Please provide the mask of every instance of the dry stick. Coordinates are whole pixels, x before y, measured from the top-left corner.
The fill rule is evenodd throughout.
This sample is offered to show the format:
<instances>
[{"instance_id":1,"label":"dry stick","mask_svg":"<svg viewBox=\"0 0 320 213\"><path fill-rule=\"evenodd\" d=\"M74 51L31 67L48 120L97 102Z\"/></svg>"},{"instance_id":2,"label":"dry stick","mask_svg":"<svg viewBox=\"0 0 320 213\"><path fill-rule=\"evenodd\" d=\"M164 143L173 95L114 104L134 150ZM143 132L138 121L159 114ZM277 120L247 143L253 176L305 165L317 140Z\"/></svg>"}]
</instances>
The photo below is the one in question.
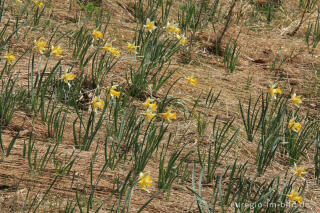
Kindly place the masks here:
<instances>
[{"instance_id":1,"label":"dry stick","mask_svg":"<svg viewBox=\"0 0 320 213\"><path fill-rule=\"evenodd\" d=\"M300 28L302 26L304 19L305 13L306 15L307 10L309 7L311 0L308 0L307 4L303 13L299 24L295 29L295 30L290 33L287 34L290 36L294 36Z\"/></svg>"},{"instance_id":2,"label":"dry stick","mask_svg":"<svg viewBox=\"0 0 320 213\"><path fill-rule=\"evenodd\" d=\"M230 24L233 10L234 7L236 2L237 2L237 0L233 0L233 2L229 10L227 18L227 21L223 30L217 41L217 43L216 48L220 49L222 39Z\"/></svg>"}]
</instances>

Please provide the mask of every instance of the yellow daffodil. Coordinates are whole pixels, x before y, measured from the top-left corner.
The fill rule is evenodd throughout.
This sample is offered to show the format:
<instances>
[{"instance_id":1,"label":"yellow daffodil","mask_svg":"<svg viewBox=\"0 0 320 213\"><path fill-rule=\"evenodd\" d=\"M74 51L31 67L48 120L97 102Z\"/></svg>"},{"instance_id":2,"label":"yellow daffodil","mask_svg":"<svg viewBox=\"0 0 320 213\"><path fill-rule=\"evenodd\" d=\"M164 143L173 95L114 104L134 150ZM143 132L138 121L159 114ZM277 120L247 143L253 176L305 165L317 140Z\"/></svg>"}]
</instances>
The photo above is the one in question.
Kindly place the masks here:
<instances>
[{"instance_id":1,"label":"yellow daffodil","mask_svg":"<svg viewBox=\"0 0 320 213\"><path fill-rule=\"evenodd\" d=\"M176 119L176 112L172 113L171 111L173 110L170 108L166 111L168 112L162 113L160 113L160 116L164 119L166 119L170 124L172 119Z\"/></svg>"},{"instance_id":2,"label":"yellow daffodil","mask_svg":"<svg viewBox=\"0 0 320 213\"><path fill-rule=\"evenodd\" d=\"M275 84L271 84L269 89L268 92L271 96L272 98L276 99L276 94L282 94L282 92L279 86L278 85L277 89Z\"/></svg>"},{"instance_id":3,"label":"yellow daffodil","mask_svg":"<svg viewBox=\"0 0 320 213\"><path fill-rule=\"evenodd\" d=\"M154 21L151 22L149 18L148 18L146 22L146 26L145 24L144 26L146 30L146 31L151 32L157 28L154 23Z\"/></svg>"},{"instance_id":4,"label":"yellow daffodil","mask_svg":"<svg viewBox=\"0 0 320 213\"><path fill-rule=\"evenodd\" d=\"M197 78L195 78L193 74L192 75L186 78L187 82L195 87L197 83Z\"/></svg>"},{"instance_id":5,"label":"yellow daffodil","mask_svg":"<svg viewBox=\"0 0 320 213\"><path fill-rule=\"evenodd\" d=\"M121 54L120 50L116 48L113 48L113 47L109 49L110 54L115 57L119 57Z\"/></svg>"},{"instance_id":6,"label":"yellow daffodil","mask_svg":"<svg viewBox=\"0 0 320 213\"><path fill-rule=\"evenodd\" d=\"M92 33L92 35L95 40L100 39L104 38L103 37L103 36L102 32L99 31L95 29Z\"/></svg>"},{"instance_id":7,"label":"yellow daffodil","mask_svg":"<svg viewBox=\"0 0 320 213\"><path fill-rule=\"evenodd\" d=\"M301 96L297 96L295 92L294 94L291 95L291 100L293 105L298 106L302 103L302 101Z\"/></svg>"},{"instance_id":8,"label":"yellow daffodil","mask_svg":"<svg viewBox=\"0 0 320 213\"><path fill-rule=\"evenodd\" d=\"M4 57L9 64L11 65L15 59L15 56L11 53L6 52L6 55Z\"/></svg>"},{"instance_id":9,"label":"yellow daffodil","mask_svg":"<svg viewBox=\"0 0 320 213\"><path fill-rule=\"evenodd\" d=\"M47 45L46 41L43 39L39 39L34 41L35 47L33 47L41 53L39 54L43 54L43 52L45 49Z\"/></svg>"},{"instance_id":10,"label":"yellow daffodil","mask_svg":"<svg viewBox=\"0 0 320 213\"><path fill-rule=\"evenodd\" d=\"M178 39L180 44L184 46L186 43L186 37L183 35L177 35L177 39Z\"/></svg>"},{"instance_id":11,"label":"yellow daffodil","mask_svg":"<svg viewBox=\"0 0 320 213\"><path fill-rule=\"evenodd\" d=\"M51 52L53 56L57 57L61 56L62 52L63 52L61 47L59 46L52 46L51 48Z\"/></svg>"},{"instance_id":12,"label":"yellow daffodil","mask_svg":"<svg viewBox=\"0 0 320 213\"><path fill-rule=\"evenodd\" d=\"M91 106L94 112L98 112L97 111L98 108L103 109L105 104L104 105L104 101L100 99L101 98L97 96L95 97L94 97L91 103Z\"/></svg>"},{"instance_id":13,"label":"yellow daffodil","mask_svg":"<svg viewBox=\"0 0 320 213\"><path fill-rule=\"evenodd\" d=\"M151 110L152 109L147 109L146 113L143 115L145 115L145 119L148 120L154 120L156 115L155 111Z\"/></svg>"},{"instance_id":14,"label":"yellow daffodil","mask_svg":"<svg viewBox=\"0 0 320 213\"><path fill-rule=\"evenodd\" d=\"M69 81L74 80L75 76L74 73L70 72L66 72L62 75L61 80L62 80L66 83L67 83L69 87L71 86L69 82Z\"/></svg>"},{"instance_id":15,"label":"yellow daffodil","mask_svg":"<svg viewBox=\"0 0 320 213\"><path fill-rule=\"evenodd\" d=\"M119 92L121 91L117 91L111 88L110 91L110 95L114 97L119 98L121 93Z\"/></svg>"},{"instance_id":16,"label":"yellow daffodil","mask_svg":"<svg viewBox=\"0 0 320 213\"><path fill-rule=\"evenodd\" d=\"M172 34L176 33L176 32L178 28L177 29L177 24L172 23L168 22L166 27L165 30L167 33ZM177 34L179 34L178 32Z\"/></svg>"},{"instance_id":17,"label":"yellow daffodil","mask_svg":"<svg viewBox=\"0 0 320 213\"><path fill-rule=\"evenodd\" d=\"M178 36L181 32L181 29L177 27L175 31L175 32Z\"/></svg>"},{"instance_id":18,"label":"yellow daffodil","mask_svg":"<svg viewBox=\"0 0 320 213\"><path fill-rule=\"evenodd\" d=\"M156 103L154 99L148 98L143 104L144 107L153 111L154 112L158 111L157 110L157 108L156 110L157 106Z\"/></svg>"},{"instance_id":19,"label":"yellow daffodil","mask_svg":"<svg viewBox=\"0 0 320 213\"><path fill-rule=\"evenodd\" d=\"M290 202L296 202L300 204L302 200L302 196L299 196L299 192L297 190L293 189L290 193L290 194L286 196L290 199Z\"/></svg>"},{"instance_id":20,"label":"yellow daffodil","mask_svg":"<svg viewBox=\"0 0 320 213\"><path fill-rule=\"evenodd\" d=\"M43 8L43 3L40 1L36 1L32 2L35 3L33 4L41 8L42 6Z\"/></svg>"},{"instance_id":21,"label":"yellow daffodil","mask_svg":"<svg viewBox=\"0 0 320 213\"><path fill-rule=\"evenodd\" d=\"M113 47L112 46L110 43L106 43L103 48L106 52L110 51Z\"/></svg>"},{"instance_id":22,"label":"yellow daffodil","mask_svg":"<svg viewBox=\"0 0 320 213\"><path fill-rule=\"evenodd\" d=\"M301 123L297 122L295 122L295 118L294 118L290 119L290 120L288 124L289 129L295 132L299 132L300 131L302 127Z\"/></svg>"},{"instance_id":23,"label":"yellow daffodil","mask_svg":"<svg viewBox=\"0 0 320 213\"><path fill-rule=\"evenodd\" d=\"M137 54L136 49L139 47L134 45L134 44L128 42L126 47L129 52L132 53L136 54L136 52Z\"/></svg>"},{"instance_id":24,"label":"yellow daffodil","mask_svg":"<svg viewBox=\"0 0 320 213\"><path fill-rule=\"evenodd\" d=\"M305 168L303 167L297 167L297 166L295 163L294 166L293 170L292 170L295 175L300 178L303 177L301 176L307 173Z\"/></svg>"},{"instance_id":25,"label":"yellow daffodil","mask_svg":"<svg viewBox=\"0 0 320 213\"><path fill-rule=\"evenodd\" d=\"M150 187L152 184L152 178L150 176L149 172L144 172L146 173L141 172L139 175L139 180L138 184L139 188L140 188L148 192L149 192L148 187Z\"/></svg>"}]
</instances>

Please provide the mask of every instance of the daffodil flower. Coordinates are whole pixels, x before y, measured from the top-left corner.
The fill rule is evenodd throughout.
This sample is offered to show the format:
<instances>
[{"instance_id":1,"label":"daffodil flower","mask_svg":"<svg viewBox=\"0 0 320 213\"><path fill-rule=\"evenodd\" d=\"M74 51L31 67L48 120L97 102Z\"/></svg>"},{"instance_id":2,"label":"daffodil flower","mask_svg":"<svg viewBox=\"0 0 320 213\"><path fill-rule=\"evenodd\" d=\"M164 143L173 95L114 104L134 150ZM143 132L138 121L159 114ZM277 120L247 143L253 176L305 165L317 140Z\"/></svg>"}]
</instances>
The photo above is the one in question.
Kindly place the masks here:
<instances>
[{"instance_id":1,"label":"daffodil flower","mask_svg":"<svg viewBox=\"0 0 320 213\"><path fill-rule=\"evenodd\" d=\"M296 202L300 204L302 200L302 196L299 196L299 192L297 190L293 189L287 196L290 200L290 202Z\"/></svg>"},{"instance_id":2,"label":"daffodil flower","mask_svg":"<svg viewBox=\"0 0 320 213\"><path fill-rule=\"evenodd\" d=\"M177 27L175 30L175 32L178 36L181 32L181 29Z\"/></svg>"},{"instance_id":3,"label":"daffodil flower","mask_svg":"<svg viewBox=\"0 0 320 213\"><path fill-rule=\"evenodd\" d=\"M301 96L297 96L296 93L293 93L291 96L291 100L293 105L298 106L299 106L302 102Z\"/></svg>"},{"instance_id":4,"label":"daffodil flower","mask_svg":"<svg viewBox=\"0 0 320 213\"><path fill-rule=\"evenodd\" d=\"M51 48L51 52L53 56L57 57L61 56L61 55L63 51L61 47L59 46L52 46Z\"/></svg>"},{"instance_id":5,"label":"daffodil flower","mask_svg":"<svg viewBox=\"0 0 320 213\"><path fill-rule=\"evenodd\" d=\"M144 190L148 192L151 192L148 190L148 186L149 188L152 184L152 178L150 177L150 173L148 172L144 172L146 173L141 172L139 175L139 180L138 184L139 188Z\"/></svg>"},{"instance_id":6,"label":"daffodil flower","mask_svg":"<svg viewBox=\"0 0 320 213\"><path fill-rule=\"evenodd\" d=\"M33 4L41 8L42 6L43 8L43 3L40 1L36 1L32 2L35 3Z\"/></svg>"},{"instance_id":7,"label":"daffodil flower","mask_svg":"<svg viewBox=\"0 0 320 213\"><path fill-rule=\"evenodd\" d=\"M145 115L145 119L148 120L154 120L156 115L155 111L151 110L152 109L147 109L147 110L144 115Z\"/></svg>"},{"instance_id":8,"label":"daffodil flower","mask_svg":"<svg viewBox=\"0 0 320 213\"><path fill-rule=\"evenodd\" d=\"M297 167L297 166L295 163L294 166L293 170L292 170L295 175L300 178L303 177L301 176L307 173L305 168L303 167Z\"/></svg>"},{"instance_id":9,"label":"daffodil flower","mask_svg":"<svg viewBox=\"0 0 320 213\"><path fill-rule=\"evenodd\" d=\"M128 42L126 47L129 52L132 53L136 54L136 52L137 54L136 49L139 47L134 45L134 44Z\"/></svg>"},{"instance_id":10,"label":"daffodil flower","mask_svg":"<svg viewBox=\"0 0 320 213\"><path fill-rule=\"evenodd\" d=\"M178 28L177 29L177 24L172 23L168 22L166 27L165 30L167 33L172 34L176 33L177 30ZM179 33L177 33L177 34L181 34Z\"/></svg>"},{"instance_id":11,"label":"daffodil flower","mask_svg":"<svg viewBox=\"0 0 320 213\"><path fill-rule=\"evenodd\" d=\"M290 119L290 120L288 124L289 129L295 132L299 132L300 131L302 127L301 123L297 122L295 122L295 118L294 118Z\"/></svg>"},{"instance_id":12,"label":"daffodil flower","mask_svg":"<svg viewBox=\"0 0 320 213\"><path fill-rule=\"evenodd\" d=\"M33 47L41 53L39 54L43 54L43 52L45 49L47 45L46 41L43 39L39 39L34 41L35 47Z\"/></svg>"},{"instance_id":13,"label":"daffodil flower","mask_svg":"<svg viewBox=\"0 0 320 213\"><path fill-rule=\"evenodd\" d=\"M95 29L92 33L92 35L94 39L95 40L104 38L103 37L103 36L102 32L99 31Z\"/></svg>"},{"instance_id":14,"label":"daffodil flower","mask_svg":"<svg viewBox=\"0 0 320 213\"><path fill-rule=\"evenodd\" d=\"M103 48L106 52L107 52L111 51L109 50L113 48L112 45L113 44L107 43L106 43Z\"/></svg>"},{"instance_id":15,"label":"daffodil flower","mask_svg":"<svg viewBox=\"0 0 320 213\"><path fill-rule=\"evenodd\" d=\"M186 80L187 82L195 87L197 83L197 78L195 78L193 74L192 75L186 78Z\"/></svg>"},{"instance_id":16,"label":"daffodil flower","mask_svg":"<svg viewBox=\"0 0 320 213\"><path fill-rule=\"evenodd\" d=\"M66 83L67 83L70 88L71 86L70 84L69 81L74 80L75 76L74 73L70 72L66 72L62 75L61 80L62 80Z\"/></svg>"},{"instance_id":17,"label":"daffodil flower","mask_svg":"<svg viewBox=\"0 0 320 213\"><path fill-rule=\"evenodd\" d=\"M158 110L156 109L157 107L156 103L154 99L148 98L143 104L144 107L148 109L150 109L154 112L155 112Z\"/></svg>"},{"instance_id":18,"label":"daffodil flower","mask_svg":"<svg viewBox=\"0 0 320 213\"><path fill-rule=\"evenodd\" d=\"M269 89L268 92L271 96L272 98L276 99L276 94L282 94L282 92L279 86L278 85L277 89L275 84L271 84Z\"/></svg>"},{"instance_id":19,"label":"daffodil flower","mask_svg":"<svg viewBox=\"0 0 320 213\"><path fill-rule=\"evenodd\" d=\"M11 65L15 59L15 56L11 53L6 52L6 55L4 57L9 64Z\"/></svg>"},{"instance_id":20,"label":"daffodil flower","mask_svg":"<svg viewBox=\"0 0 320 213\"><path fill-rule=\"evenodd\" d=\"M110 91L110 95L113 97L119 98L121 93L119 92L121 91L117 91L111 88Z\"/></svg>"},{"instance_id":21,"label":"daffodil flower","mask_svg":"<svg viewBox=\"0 0 320 213\"><path fill-rule=\"evenodd\" d=\"M176 119L176 112L172 113L171 111L173 110L170 108L168 108L167 112L163 113L160 113L160 116L164 119L166 119L170 124L172 119Z\"/></svg>"},{"instance_id":22,"label":"daffodil flower","mask_svg":"<svg viewBox=\"0 0 320 213\"><path fill-rule=\"evenodd\" d=\"M109 49L110 54L115 57L119 57L121 54L120 50L116 49L118 48L113 48L113 47Z\"/></svg>"},{"instance_id":23,"label":"daffodil flower","mask_svg":"<svg viewBox=\"0 0 320 213\"><path fill-rule=\"evenodd\" d=\"M151 32L157 28L154 23L154 21L151 22L149 18L147 18L146 24L144 26L146 30L146 31Z\"/></svg>"},{"instance_id":24,"label":"daffodil flower","mask_svg":"<svg viewBox=\"0 0 320 213\"><path fill-rule=\"evenodd\" d=\"M97 109L103 109L105 104L103 100L99 99L101 98L97 96L95 97L94 97L91 103L91 106L94 112L97 112Z\"/></svg>"},{"instance_id":25,"label":"daffodil flower","mask_svg":"<svg viewBox=\"0 0 320 213\"><path fill-rule=\"evenodd\" d=\"M183 35L178 35L176 36L179 41L180 44L184 46L186 43L186 37Z\"/></svg>"}]
</instances>

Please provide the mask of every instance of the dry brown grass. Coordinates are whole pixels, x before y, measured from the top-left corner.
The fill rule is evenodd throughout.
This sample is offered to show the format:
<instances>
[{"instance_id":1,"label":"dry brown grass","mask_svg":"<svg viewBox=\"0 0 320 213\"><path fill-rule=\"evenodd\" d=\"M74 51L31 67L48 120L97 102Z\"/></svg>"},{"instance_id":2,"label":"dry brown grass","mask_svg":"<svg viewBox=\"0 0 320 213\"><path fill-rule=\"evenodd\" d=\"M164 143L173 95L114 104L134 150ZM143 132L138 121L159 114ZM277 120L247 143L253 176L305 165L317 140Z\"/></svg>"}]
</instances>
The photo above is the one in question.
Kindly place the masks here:
<instances>
[{"instance_id":1,"label":"dry brown grass","mask_svg":"<svg viewBox=\"0 0 320 213\"><path fill-rule=\"evenodd\" d=\"M286 35L300 19L301 11L297 10L297 1L284 1L284 7L287 13L276 14L278 19L266 27L263 21L252 22L253 5L241 0L236 8L238 16L242 16L242 21L236 25L234 22L226 34L223 45L241 30L238 43L241 48L240 60L236 72L232 74L225 74L222 57L211 54L208 50L213 41L211 25L198 34L190 63L186 64L180 63L182 55L176 54L172 68L179 69L168 82L156 95L161 99L171 84L178 78L193 73L199 78L197 87L186 87L183 81L178 82L172 91L172 95L184 97L191 97L201 91L206 95L212 87L215 92L223 90L219 100L211 111L207 111L210 124L217 114L222 122L236 117L236 125L241 126L241 119L238 106L238 98L247 99L250 93L256 96L262 91L266 91L270 83L275 81L274 75L269 70L270 65L275 57L280 54L279 50L280 46L284 56L289 56L293 50L292 56L282 67L283 78L279 83L284 93L289 96L291 91L295 91L304 97L303 111L309 110L314 116L319 118L320 96L319 80L311 69L312 66L320 66L320 60L316 61L308 52L303 38L306 27L305 23L294 37ZM6 146L24 120L27 120L21 134L12 151L11 156L0 163L0 192L0 212L10 212L14 202L22 203L30 186L35 193L38 189L43 193L47 189L55 174L54 168L50 165L40 177L31 175L28 168L27 159L23 157L23 145L27 138L33 125L39 155L43 154L47 146L46 126L41 123L40 119L34 121L24 111L15 113L13 121L8 127L3 130L3 139ZM123 6L128 5L128 1L122 0L115 1L107 0L102 2L102 6L113 15L106 36L111 40L116 39L115 45L123 47L127 40L134 34L135 24L127 10L119 6L118 2ZM75 184L71 190L72 175L77 176L79 185L83 186L89 183L89 162L96 144L87 152L76 152L77 159L70 177L61 177L54 186L50 194L57 197L51 202L59 202L63 204L68 196L74 196ZM153 200L144 212L196 212L196 206L193 195L183 186L175 184L171 191L170 199L166 199L166 194L162 194ZM307 184L305 195L306 211L319 212L320 190L314 179L313 155L315 150L309 150L301 165L307 168L308 173L305 177ZM248 177L255 173L255 166L256 144L246 140L245 133L241 128L240 137L236 145L224 160L225 166L231 163L237 158L244 162L249 161ZM192 120L185 123L181 114L169 129L176 131L175 138L186 136L186 151L196 151L196 143L200 143L205 147L208 143L210 125L205 137L199 138L196 133L196 122ZM52 1L53 6L50 10L52 25L60 25L59 31L63 32L77 28L76 23L70 22L81 9L75 6L70 13L68 9L68 1L62 0ZM108 202L108 197L112 190L112 182L117 176L121 177L125 175L120 171L113 171L107 170L96 190L95 199ZM276 175L283 177L285 172L289 167L280 159L275 159L264 175L256 181L270 180ZM64 136L63 142L58 151L62 156L71 154L73 145L72 126L72 117L67 120L67 131ZM119 63L109 74L109 83L112 81L118 84L125 82L125 72L127 60L123 59L123 63ZM16 40L12 40L12 50L18 54L22 52L40 34L36 31L29 34L27 39L23 42ZM148 198L145 192L140 190L135 190L132 202L132 212L136 211ZM18 69L22 71L19 82L20 86L26 85L26 71L27 57L18 63ZM146 170L151 172L155 184L157 183L158 165L157 158L148 164ZM98 173L104 162L102 149L98 153L95 172ZM63 64L69 66L72 62L66 43L62 45L65 50ZM209 183L204 189L204 197L209 197L211 187ZM313 55L320 56L319 46L315 51ZM248 77L252 78L250 85L246 91ZM49 30L46 35L42 34L41 37L49 37ZM135 99L135 104L139 105L141 101ZM308 19L314 18L313 14L309 14ZM156 192L156 186L153 186L152 192ZM262 4L266 1L256 1ZM101 212L108 212L106 208ZM191 102L185 104L191 106Z\"/></svg>"}]
</instances>

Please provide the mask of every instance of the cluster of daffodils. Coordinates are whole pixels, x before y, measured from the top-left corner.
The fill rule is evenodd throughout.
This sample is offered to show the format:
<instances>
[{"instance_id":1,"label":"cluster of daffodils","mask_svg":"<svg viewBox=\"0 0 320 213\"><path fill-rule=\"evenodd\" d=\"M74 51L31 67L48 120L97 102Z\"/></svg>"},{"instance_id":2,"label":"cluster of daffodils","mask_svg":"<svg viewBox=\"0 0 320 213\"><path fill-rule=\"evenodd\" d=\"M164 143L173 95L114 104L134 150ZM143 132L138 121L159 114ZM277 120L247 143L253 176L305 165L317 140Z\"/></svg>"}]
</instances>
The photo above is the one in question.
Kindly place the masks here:
<instances>
[{"instance_id":1,"label":"cluster of daffodils","mask_svg":"<svg viewBox=\"0 0 320 213\"><path fill-rule=\"evenodd\" d=\"M300 131L302 127L301 123L297 122L295 117L292 117L288 123L288 126L289 130L297 133L300 132ZM276 84L271 84L269 88L268 92L274 100L275 99L276 99L278 94L282 94L282 91L279 86L276 86ZM297 96L296 93L293 93L290 100L293 106L300 107L298 106L303 103L302 102L301 96Z\"/></svg>"},{"instance_id":2,"label":"cluster of daffodils","mask_svg":"<svg viewBox=\"0 0 320 213\"><path fill-rule=\"evenodd\" d=\"M44 6L44 4L40 1L33 1L34 5L38 6L40 8Z\"/></svg>"},{"instance_id":3,"label":"cluster of daffodils","mask_svg":"<svg viewBox=\"0 0 320 213\"><path fill-rule=\"evenodd\" d=\"M295 118L296 119L294 116L293 118L291 118L288 124L288 127L291 131L298 132L300 131L302 127L301 123L297 122L295 122Z\"/></svg>"},{"instance_id":4,"label":"cluster of daffodils","mask_svg":"<svg viewBox=\"0 0 320 213\"><path fill-rule=\"evenodd\" d=\"M95 96L92 101L91 103L91 107L93 112L97 113L98 109L103 109L105 105L104 101L98 96Z\"/></svg>"},{"instance_id":5,"label":"cluster of daffodils","mask_svg":"<svg viewBox=\"0 0 320 213\"><path fill-rule=\"evenodd\" d=\"M146 109L145 116L146 120L154 120L157 114L156 115L157 109L157 105L154 99L150 98L148 98L143 104L143 105ZM176 112L172 112L172 108L170 106L167 111L163 113L159 113L158 115L165 120L170 123L174 120L176 119Z\"/></svg>"},{"instance_id":6,"label":"cluster of daffodils","mask_svg":"<svg viewBox=\"0 0 320 213\"><path fill-rule=\"evenodd\" d=\"M112 56L116 57L120 57L121 53L119 49L114 47L113 47L111 43L106 42L103 48L105 52L107 52L111 54ZM96 29L92 32L93 41L96 41L103 40L103 36L102 32Z\"/></svg>"},{"instance_id":7,"label":"cluster of daffodils","mask_svg":"<svg viewBox=\"0 0 320 213\"><path fill-rule=\"evenodd\" d=\"M296 118L294 117L292 118L291 118L288 124L288 126L289 130L297 133L300 132L300 131L302 127L301 123L297 122L296 123ZM291 101L294 106L299 107L300 104L302 104L302 101L301 96L297 96L296 93L293 93L291 96Z\"/></svg>"},{"instance_id":8,"label":"cluster of daffodils","mask_svg":"<svg viewBox=\"0 0 320 213\"><path fill-rule=\"evenodd\" d=\"M288 199L289 197L290 202L295 202L299 204L300 204L302 200L302 196L300 195L299 194L298 190L294 189L292 190L291 190L290 194L287 195Z\"/></svg>"},{"instance_id":9,"label":"cluster of daffodils","mask_svg":"<svg viewBox=\"0 0 320 213\"><path fill-rule=\"evenodd\" d=\"M146 109L145 116L146 120L154 120L156 116L157 108L157 104L154 99L148 98L143 104L143 105Z\"/></svg>"},{"instance_id":10,"label":"cluster of daffodils","mask_svg":"<svg viewBox=\"0 0 320 213\"><path fill-rule=\"evenodd\" d=\"M169 34L171 34L175 36L178 40L180 44L184 46L186 44L186 40L187 41L185 36L183 35L181 35L181 30L178 26L178 24L175 24L173 21L172 23L168 22L165 28L165 31Z\"/></svg>"},{"instance_id":11,"label":"cluster of daffodils","mask_svg":"<svg viewBox=\"0 0 320 213\"><path fill-rule=\"evenodd\" d=\"M45 50L48 45L46 41L44 39L40 38L39 39L34 41L34 49L38 51L41 55L43 55ZM70 88L71 86L70 81L74 80L75 76L75 74L71 72L67 72L67 70L61 77L60 79L66 83ZM51 55L55 57L61 57L63 50L60 45L54 46L52 44L50 54Z\"/></svg>"},{"instance_id":12,"label":"cluster of daffodils","mask_svg":"<svg viewBox=\"0 0 320 213\"><path fill-rule=\"evenodd\" d=\"M106 43L103 48L105 51L105 52L109 52L112 56L117 57L119 57L121 54L120 50L112 46L112 44L108 43Z\"/></svg>"},{"instance_id":13,"label":"cluster of daffodils","mask_svg":"<svg viewBox=\"0 0 320 213\"><path fill-rule=\"evenodd\" d=\"M100 96L96 96L92 99L91 104L91 110L96 113L99 111L97 110L102 110L104 108L105 104L104 100L101 99ZM116 90L116 87L118 86L111 86L113 87L109 88L106 89L107 93L107 97L108 99L112 98L115 99L120 97L121 93L121 92Z\"/></svg>"}]
</instances>

